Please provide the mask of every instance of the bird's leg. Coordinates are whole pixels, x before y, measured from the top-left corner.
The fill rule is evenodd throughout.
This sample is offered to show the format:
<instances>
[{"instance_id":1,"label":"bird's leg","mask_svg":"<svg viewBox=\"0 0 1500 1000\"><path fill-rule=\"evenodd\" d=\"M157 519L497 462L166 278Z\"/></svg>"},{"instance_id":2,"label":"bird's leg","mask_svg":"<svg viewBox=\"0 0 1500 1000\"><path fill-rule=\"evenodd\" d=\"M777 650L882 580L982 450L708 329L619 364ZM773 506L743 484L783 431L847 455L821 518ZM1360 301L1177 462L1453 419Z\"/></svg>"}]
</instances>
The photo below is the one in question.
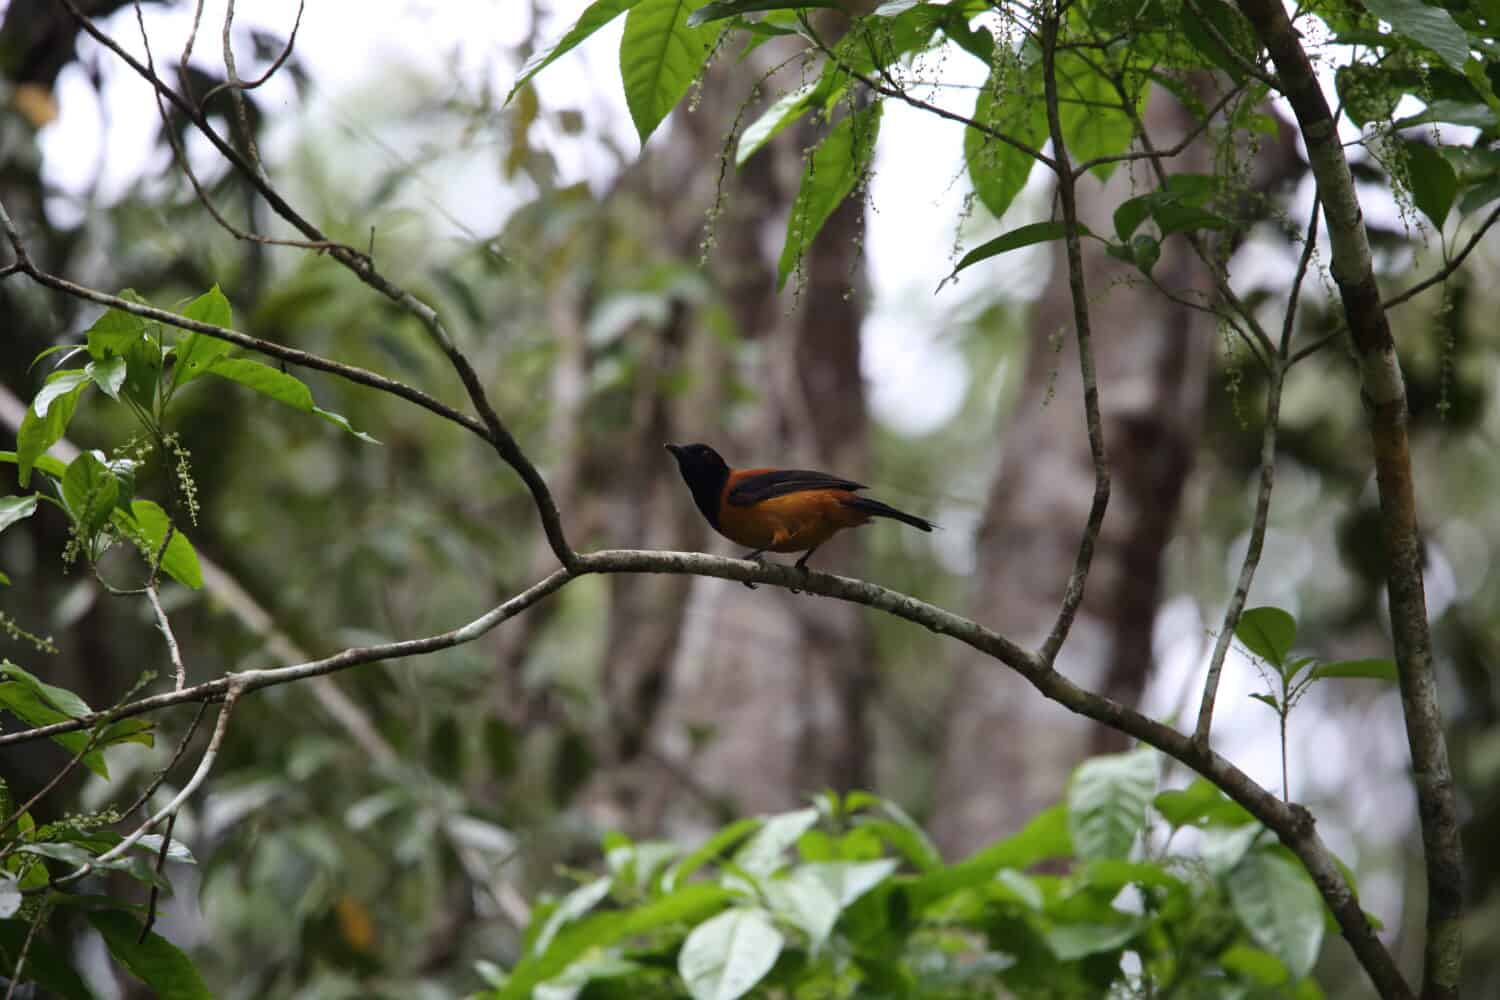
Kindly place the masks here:
<instances>
[{"instance_id":1,"label":"bird's leg","mask_svg":"<svg viewBox=\"0 0 1500 1000\"><path fill-rule=\"evenodd\" d=\"M794 564L795 568L801 569L805 578L810 572L807 563L810 558L817 550L819 546L815 545L804 553ZM801 593L796 589L792 589L792 593Z\"/></svg>"},{"instance_id":2,"label":"bird's leg","mask_svg":"<svg viewBox=\"0 0 1500 1000\"><path fill-rule=\"evenodd\" d=\"M763 554L766 549L757 549L742 556L739 558L759 563L763 563ZM753 590L757 589L756 585L752 582L748 581L742 581L743 585L749 589Z\"/></svg>"}]
</instances>

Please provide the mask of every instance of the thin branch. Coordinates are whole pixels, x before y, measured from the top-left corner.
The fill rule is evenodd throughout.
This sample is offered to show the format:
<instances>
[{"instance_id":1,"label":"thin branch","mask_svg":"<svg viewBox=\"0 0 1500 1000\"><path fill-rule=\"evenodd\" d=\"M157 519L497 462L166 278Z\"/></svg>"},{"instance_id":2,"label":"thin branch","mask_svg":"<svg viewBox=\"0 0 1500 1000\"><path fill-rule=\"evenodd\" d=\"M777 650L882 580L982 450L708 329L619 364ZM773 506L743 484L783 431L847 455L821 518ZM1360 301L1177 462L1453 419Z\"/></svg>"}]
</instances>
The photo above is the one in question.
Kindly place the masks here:
<instances>
[{"instance_id":1,"label":"thin branch","mask_svg":"<svg viewBox=\"0 0 1500 1000\"><path fill-rule=\"evenodd\" d=\"M485 438L504 461L521 477L533 498L538 515L553 551L564 566L572 565L577 556L568 543L556 505L544 480L492 408L480 379L465 355L459 350L435 310L383 276L366 254L329 240L316 226L300 214L258 170L213 128L202 113L99 28L79 10L74 0L61 0L85 33L115 54L184 114L230 164L243 174L275 212L313 241L330 243L329 254L369 287L388 298L416 317L458 375L486 430Z\"/></svg>"},{"instance_id":2,"label":"thin branch","mask_svg":"<svg viewBox=\"0 0 1500 1000\"><path fill-rule=\"evenodd\" d=\"M97 729L73 756L44 786L10 814L0 825L0 834L3 834L38 802L57 787L66 776L95 748L100 733ZM0 857L4 857L5 851L0 851Z\"/></svg>"},{"instance_id":3,"label":"thin branch","mask_svg":"<svg viewBox=\"0 0 1500 1000\"><path fill-rule=\"evenodd\" d=\"M1171 159L1183 153L1211 124L1213 119L1231 101L1241 94L1245 88L1242 84L1228 89L1180 141L1164 149L1148 151L1139 151L1097 156L1082 162L1073 168L1075 175L1081 177L1093 168L1104 164L1135 161L1157 157ZM1137 120L1137 130L1143 128Z\"/></svg>"},{"instance_id":4,"label":"thin branch","mask_svg":"<svg viewBox=\"0 0 1500 1000\"><path fill-rule=\"evenodd\" d=\"M45 920L50 908L44 901L37 909L21 948L14 967L11 971L9 985L6 991L5 1000L12 1000L18 986L22 980L25 963L34 939L41 925Z\"/></svg>"},{"instance_id":5,"label":"thin branch","mask_svg":"<svg viewBox=\"0 0 1500 1000\"><path fill-rule=\"evenodd\" d=\"M1231 596L1210 659L1193 738L1200 747L1208 748L1217 690L1223 665L1247 598L1262 551L1274 481L1275 451L1281 396L1287 365L1279 361L1270 376L1262 441L1259 486L1249 539L1235 589Z\"/></svg>"},{"instance_id":6,"label":"thin branch","mask_svg":"<svg viewBox=\"0 0 1500 1000\"><path fill-rule=\"evenodd\" d=\"M222 30L222 52L230 98L250 162L261 176L265 176L264 166L261 161L254 134L250 126L247 105L243 91L243 84L239 77L232 42L232 30L235 11L235 0L227 0Z\"/></svg>"},{"instance_id":7,"label":"thin branch","mask_svg":"<svg viewBox=\"0 0 1500 1000\"><path fill-rule=\"evenodd\" d=\"M1500 219L1500 203L1497 203L1490 213L1460 251L1438 271L1402 292L1382 302L1382 307L1388 310L1409 300L1428 288L1443 281L1455 272L1469 254L1474 250L1490 228Z\"/></svg>"},{"instance_id":8,"label":"thin branch","mask_svg":"<svg viewBox=\"0 0 1500 1000\"><path fill-rule=\"evenodd\" d=\"M263 74L254 80L221 83L210 89L200 101L205 105L220 92L227 89L236 89L242 91L255 90L270 80L280 69L293 52L305 7L305 0L300 0L292 29L286 44L282 51Z\"/></svg>"},{"instance_id":9,"label":"thin branch","mask_svg":"<svg viewBox=\"0 0 1500 1000\"><path fill-rule=\"evenodd\" d=\"M159 899L160 885L153 881L149 893L146 916L137 939L137 943L143 943L151 931L156 919ZM167 819L156 861L155 870L159 877L163 874L178 813L173 813Z\"/></svg>"},{"instance_id":10,"label":"thin branch","mask_svg":"<svg viewBox=\"0 0 1500 1000\"><path fill-rule=\"evenodd\" d=\"M1082 602L1093 553L1108 504L1111 482L1104 440L1092 346L1091 319L1079 231L1079 216L1076 195L1077 174L1072 170L1059 110L1056 56L1061 10L1048 10L1043 16L1041 46L1045 102L1058 184L1058 196L1066 228L1065 247L1082 386L1086 427L1094 473L1094 488L1089 512L1055 623L1038 654L1050 672Z\"/></svg>"},{"instance_id":11,"label":"thin branch","mask_svg":"<svg viewBox=\"0 0 1500 1000\"><path fill-rule=\"evenodd\" d=\"M138 795L131 805L122 811L122 817L128 817L145 805L163 783L170 772L183 757L206 712L210 702L206 699L199 703L198 709L167 763L159 769L154 777Z\"/></svg>"},{"instance_id":12,"label":"thin branch","mask_svg":"<svg viewBox=\"0 0 1500 1000\"><path fill-rule=\"evenodd\" d=\"M160 600L157 587L154 582L146 587L145 592L155 615L158 628L166 640L170 659L174 669L176 690L182 690L186 683L186 670L179 646L166 613Z\"/></svg>"},{"instance_id":13,"label":"thin branch","mask_svg":"<svg viewBox=\"0 0 1500 1000\"><path fill-rule=\"evenodd\" d=\"M990 125L956 113L911 95L887 76L886 84L859 72L840 59L836 52L821 39L804 16L798 15L807 34L817 48L844 73L875 92L950 121L963 125L1004 143L1055 171L1058 169L1056 161L1051 157Z\"/></svg>"},{"instance_id":14,"label":"thin branch","mask_svg":"<svg viewBox=\"0 0 1500 1000\"><path fill-rule=\"evenodd\" d=\"M1316 249L1318 229L1318 221L1321 211L1321 197L1315 193L1308 224L1303 241L1303 248L1293 282L1290 289L1288 303L1284 315L1283 326L1279 343L1279 355L1285 362L1288 357L1289 347L1294 330L1301 288Z\"/></svg>"}]
</instances>

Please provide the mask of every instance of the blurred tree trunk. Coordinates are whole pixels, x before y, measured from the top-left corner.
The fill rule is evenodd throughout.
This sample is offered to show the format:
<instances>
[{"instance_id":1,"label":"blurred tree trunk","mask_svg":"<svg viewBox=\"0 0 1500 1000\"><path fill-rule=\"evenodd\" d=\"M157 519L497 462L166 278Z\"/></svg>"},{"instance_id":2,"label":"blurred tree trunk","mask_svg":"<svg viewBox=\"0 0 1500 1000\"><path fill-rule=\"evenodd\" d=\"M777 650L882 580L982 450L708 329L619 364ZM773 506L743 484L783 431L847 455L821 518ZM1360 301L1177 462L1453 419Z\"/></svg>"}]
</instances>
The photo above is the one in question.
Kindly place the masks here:
<instances>
[{"instance_id":1,"label":"blurred tree trunk","mask_svg":"<svg viewBox=\"0 0 1500 1000\"><path fill-rule=\"evenodd\" d=\"M1216 333L1213 317L1172 303L1140 281L1123 284L1131 271L1091 243L1085 247L1086 276L1093 307L1094 345L1113 489L1082 606L1057 665L1070 679L1130 704L1138 700L1151 669L1153 625L1162 585L1162 550L1169 538L1197 441ZM1003 430L1003 455L979 531L973 611L981 621L1028 645L1037 646L1053 624L1092 498L1093 470L1084 423L1066 266L1059 243L1053 270L1034 317L1022 397ZM1089 753L1124 748L1118 735L1039 697L1023 680L986 658L961 655L941 761L933 831L945 851L959 855L1019 826L1035 812L1057 800L1072 768ZM1211 275L1182 237L1165 241L1154 275L1166 288L1195 298L1212 292ZM1134 171L1119 169L1105 186L1086 181L1080 188L1086 224L1098 231L1111 231L1107 210L1134 191L1156 188L1143 165ZM1159 148L1174 142L1193 122L1181 105L1158 90L1149 105L1146 124ZM1212 148L1201 140L1171 162L1171 172L1210 173Z\"/></svg>"},{"instance_id":2,"label":"blurred tree trunk","mask_svg":"<svg viewBox=\"0 0 1500 1000\"><path fill-rule=\"evenodd\" d=\"M705 311L680 310L658 336L656 365L690 374L690 389L674 397L648 384L631 422L639 433L611 502L619 510L609 523L641 526L627 544L739 553L704 525L662 444L668 441L707 441L733 465L806 465L859 477L866 463L866 414L859 353L862 300L847 293L860 283L863 204L849 201L832 216L785 295L777 296L773 282L782 232L800 181L804 150L820 137L811 127L789 129L740 170L727 171L721 200L717 185L725 128L776 57L770 44L743 62L722 55L708 72L698 113L679 114L644 164L647 195L660 209L673 246L688 261L698 258L711 208L722 205L711 224L708 273L748 351L715 335ZM807 790L858 785L865 777L863 710L869 683L871 634L856 608L764 588L754 591L721 580L661 576L612 580L606 684L620 769L612 778L614 818L638 830L676 829L719 817L725 809L750 812L794 806ZM858 548L846 537L819 550L819 564L858 573ZM751 122L778 89L769 85L741 120ZM758 395L752 407L735 400L734 383L748 383ZM734 419L753 408L753 421Z\"/></svg>"}]
</instances>

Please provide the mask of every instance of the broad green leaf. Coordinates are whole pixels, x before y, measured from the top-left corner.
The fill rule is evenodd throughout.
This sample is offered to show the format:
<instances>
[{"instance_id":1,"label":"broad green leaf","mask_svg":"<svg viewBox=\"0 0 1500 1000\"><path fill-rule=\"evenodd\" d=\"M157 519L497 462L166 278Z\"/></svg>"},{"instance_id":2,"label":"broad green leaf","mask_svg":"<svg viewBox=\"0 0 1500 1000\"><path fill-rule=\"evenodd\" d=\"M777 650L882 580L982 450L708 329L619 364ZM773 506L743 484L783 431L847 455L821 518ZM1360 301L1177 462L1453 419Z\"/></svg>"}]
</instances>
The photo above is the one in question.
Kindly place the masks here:
<instances>
[{"instance_id":1,"label":"broad green leaf","mask_svg":"<svg viewBox=\"0 0 1500 1000\"><path fill-rule=\"evenodd\" d=\"M1044 939L1055 956L1062 961L1072 961L1121 948L1141 931L1142 923L1138 920L1126 918L1122 913L1123 923L1062 923L1051 926L1044 932Z\"/></svg>"},{"instance_id":2,"label":"broad green leaf","mask_svg":"<svg viewBox=\"0 0 1500 1000\"><path fill-rule=\"evenodd\" d=\"M756 152L813 106L813 96L820 86L820 81L812 81L784 95L772 105L754 122L745 128L741 134L736 151L736 166L741 166Z\"/></svg>"},{"instance_id":3,"label":"broad green leaf","mask_svg":"<svg viewBox=\"0 0 1500 1000\"><path fill-rule=\"evenodd\" d=\"M841 909L847 906L893 874L899 866L897 859L887 858L868 862L852 862L842 861L810 863L798 866L793 875L814 879L827 888Z\"/></svg>"},{"instance_id":4,"label":"broad green leaf","mask_svg":"<svg viewBox=\"0 0 1500 1000\"><path fill-rule=\"evenodd\" d=\"M815 807L769 816L760 828L735 854L733 859L735 866L752 875L766 876L774 873L786 864L785 852L807 831L818 822L818 812Z\"/></svg>"},{"instance_id":5,"label":"broad green leaf","mask_svg":"<svg viewBox=\"0 0 1500 1000\"><path fill-rule=\"evenodd\" d=\"M122 511L114 516L118 526L140 544L146 557L154 558L166 534L170 520L164 510L151 500L136 500L131 505L131 517L126 517ZM182 531L175 529L162 557L161 569L174 579L193 589L201 589L203 583L201 569L194 549Z\"/></svg>"},{"instance_id":6,"label":"broad green leaf","mask_svg":"<svg viewBox=\"0 0 1500 1000\"><path fill-rule=\"evenodd\" d=\"M1205 865L1212 874L1225 875L1237 865L1265 830L1258 822L1236 827L1207 827L1202 832L1199 851Z\"/></svg>"},{"instance_id":7,"label":"broad green leaf","mask_svg":"<svg viewBox=\"0 0 1500 1000\"><path fill-rule=\"evenodd\" d=\"M1388 658L1371 658L1367 659L1338 661L1319 665L1313 672L1314 678L1365 678L1393 682L1398 681L1398 669L1396 663Z\"/></svg>"},{"instance_id":8,"label":"broad green leaf","mask_svg":"<svg viewBox=\"0 0 1500 1000\"><path fill-rule=\"evenodd\" d=\"M1173 828L1191 825L1241 826L1254 822L1253 817L1240 805L1206 779L1200 777L1195 779L1187 788L1166 790L1155 796L1152 805Z\"/></svg>"},{"instance_id":9,"label":"broad green leaf","mask_svg":"<svg viewBox=\"0 0 1500 1000\"><path fill-rule=\"evenodd\" d=\"M983 260L1023 247L1046 241L1061 239L1067 235L1068 227L1065 222L1047 221L1027 225L1009 231L985 243L966 254L950 274L950 279L966 268ZM1080 235L1088 235L1087 228L1080 226Z\"/></svg>"},{"instance_id":10,"label":"broad green leaf","mask_svg":"<svg viewBox=\"0 0 1500 1000\"><path fill-rule=\"evenodd\" d=\"M175 349L176 364L173 371L173 387L185 384L205 374L215 361L235 349L235 345L228 341L205 334L195 332L190 334ZM217 327L228 328L232 323L232 310L216 283L211 289L190 303L183 311L184 317Z\"/></svg>"},{"instance_id":11,"label":"broad green leaf","mask_svg":"<svg viewBox=\"0 0 1500 1000\"><path fill-rule=\"evenodd\" d=\"M789 10L815 8L838 9L841 5L835 0L724 0L698 7L689 15L688 24L695 26L748 13L778 10Z\"/></svg>"},{"instance_id":12,"label":"broad green leaf","mask_svg":"<svg viewBox=\"0 0 1500 1000\"><path fill-rule=\"evenodd\" d=\"M79 380L71 389L49 399L47 405L39 410L35 404L27 408L17 435L17 448L18 482L23 488L29 485L32 469L38 461L63 435L75 412L78 400L85 387L90 384L84 372L78 372Z\"/></svg>"},{"instance_id":13,"label":"broad green leaf","mask_svg":"<svg viewBox=\"0 0 1500 1000\"><path fill-rule=\"evenodd\" d=\"M38 457L34 463L34 467L59 481L66 472L66 464L61 460L51 455L43 455ZM18 464L19 460L16 452L10 451L0 451L0 462L12 464Z\"/></svg>"},{"instance_id":14,"label":"broad green leaf","mask_svg":"<svg viewBox=\"0 0 1500 1000\"><path fill-rule=\"evenodd\" d=\"M112 357L104 360L90 362L84 369L96 385L112 399L118 400L120 390L124 384L127 373L127 363L123 357Z\"/></svg>"},{"instance_id":15,"label":"broad green leaf","mask_svg":"<svg viewBox=\"0 0 1500 1000\"><path fill-rule=\"evenodd\" d=\"M1290 978L1287 968L1279 958L1269 952L1238 942L1219 955L1219 962L1226 970L1237 973L1263 987L1274 988L1285 985Z\"/></svg>"},{"instance_id":16,"label":"broad green leaf","mask_svg":"<svg viewBox=\"0 0 1500 1000\"><path fill-rule=\"evenodd\" d=\"M62 479L64 505L85 535L91 537L108 521L120 495L120 484L113 473L94 452L82 452L70 463Z\"/></svg>"},{"instance_id":17,"label":"broad green leaf","mask_svg":"<svg viewBox=\"0 0 1500 1000\"><path fill-rule=\"evenodd\" d=\"M47 704L71 718L80 718L91 714L92 710L82 698L69 690L48 684L16 664L8 660L0 661L0 675L30 687Z\"/></svg>"},{"instance_id":18,"label":"broad green leaf","mask_svg":"<svg viewBox=\"0 0 1500 1000\"><path fill-rule=\"evenodd\" d=\"M1031 819L1021 831L982 848L959 863L921 875L909 883L906 894L914 910L919 910L957 891L988 883L1000 869L1024 869L1045 860L1072 857L1073 849L1069 834L1068 814L1064 806L1060 803L1044 810Z\"/></svg>"},{"instance_id":19,"label":"broad green leaf","mask_svg":"<svg viewBox=\"0 0 1500 1000\"><path fill-rule=\"evenodd\" d=\"M68 352L55 363L54 367L64 364L80 352L85 351L86 347L70 343L61 343L44 349L34 356L27 369L28 373L43 359L59 352Z\"/></svg>"},{"instance_id":20,"label":"broad green leaf","mask_svg":"<svg viewBox=\"0 0 1500 1000\"><path fill-rule=\"evenodd\" d=\"M1365 0L1365 7L1376 16L1389 23L1396 32L1433 50L1452 68L1461 72L1470 54L1467 35L1446 10L1423 3L1419 0Z\"/></svg>"},{"instance_id":21,"label":"broad green leaf","mask_svg":"<svg viewBox=\"0 0 1500 1000\"><path fill-rule=\"evenodd\" d=\"M8 496L0 499L0 532L21 520L28 518L35 512L39 501L36 495L29 496Z\"/></svg>"},{"instance_id":22,"label":"broad green leaf","mask_svg":"<svg viewBox=\"0 0 1500 1000\"><path fill-rule=\"evenodd\" d=\"M762 882L760 886L765 902L778 917L806 932L811 950L815 953L820 952L838 919L842 909L837 898L829 887L803 868L797 868L780 877Z\"/></svg>"},{"instance_id":23,"label":"broad green leaf","mask_svg":"<svg viewBox=\"0 0 1500 1000\"><path fill-rule=\"evenodd\" d=\"M693 0L640 0L628 12L620 52L620 67L627 104L642 144L687 92L707 61L719 32L716 26L689 26L687 22L693 7Z\"/></svg>"},{"instance_id":24,"label":"broad green leaf","mask_svg":"<svg viewBox=\"0 0 1500 1000\"><path fill-rule=\"evenodd\" d=\"M1432 222L1435 227L1441 228L1451 208L1458 190L1457 175L1450 163L1434 148L1422 142L1406 142L1404 146L1408 161L1408 181L1414 203Z\"/></svg>"},{"instance_id":25,"label":"broad green leaf","mask_svg":"<svg viewBox=\"0 0 1500 1000\"><path fill-rule=\"evenodd\" d=\"M1295 620L1288 612L1276 607L1258 607L1244 611L1235 629L1235 636L1252 653L1279 669L1283 666L1295 640L1297 628Z\"/></svg>"},{"instance_id":26,"label":"broad green leaf","mask_svg":"<svg viewBox=\"0 0 1500 1000\"><path fill-rule=\"evenodd\" d=\"M1484 103L1449 100L1432 100L1424 111L1395 121L1391 127L1398 130L1417 125L1439 122L1487 129L1495 127L1500 121L1494 110Z\"/></svg>"},{"instance_id":27,"label":"broad green leaf","mask_svg":"<svg viewBox=\"0 0 1500 1000\"><path fill-rule=\"evenodd\" d=\"M1116 155L1127 151L1134 136L1134 123L1121 104L1121 98L1113 84L1092 67L1088 61L1064 52L1058 60L1057 71L1059 79L1059 120L1071 161L1076 165L1099 157ZM1120 162L1097 164L1091 172L1102 179L1107 179ZM1144 96L1133 96L1135 116L1143 114Z\"/></svg>"},{"instance_id":28,"label":"broad green leaf","mask_svg":"<svg viewBox=\"0 0 1500 1000\"><path fill-rule=\"evenodd\" d=\"M248 358L226 358L220 357L207 367L206 373L238 383L270 398L304 412L311 413L315 405L310 389L299 379L276 368Z\"/></svg>"},{"instance_id":29,"label":"broad green leaf","mask_svg":"<svg viewBox=\"0 0 1500 1000\"><path fill-rule=\"evenodd\" d=\"M1276 713L1281 714L1281 703L1274 695L1256 692L1249 695L1251 699L1256 700L1264 704Z\"/></svg>"},{"instance_id":30,"label":"broad green leaf","mask_svg":"<svg viewBox=\"0 0 1500 1000\"><path fill-rule=\"evenodd\" d=\"M91 381L90 373L84 369L72 369L56 372L49 375L45 385L35 396L31 409L38 418L45 418L54 403Z\"/></svg>"},{"instance_id":31,"label":"broad green leaf","mask_svg":"<svg viewBox=\"0 0 1500 1000\"><path fill-rule=\"evenodd\" d=\"M1074 847L1079 857L1086 860L1102 858L1126 858L1144 823L1146 810L1155 793L1159 763L1157 752L1148 747L1123 753L1098 756L1087 760L1074 771L1067 790L1068 825Z\"/></svg>"},{"instance_id":32,"label":"broad green leaf","mask_svg":"<svg viewBox=\"0 0 1500 1000\"><path fill-rule=\"evenodd\" d=\"M1129 884L1170 890L1174 893L1186 893L1187 885L1156 862L1134 862L1115 859L1101 859L1087 862L1081 873L1083 883L1115 894Z\"/></svg>"},{"instance_id":33,"label":"broad green leaf","mask_svg":"<svg viewBox=\"0 0 1500 1000\"><path fill-rule=\"evenodd\" d=\"M1040 150L1047 140L1049 132L1044 103L1040 99L1042 89L1039 65L1031 64L1019 70L1010 66L996 68L977 96L971 120L1005 135L1034 150ZM988 211L997 218L1002 217L1026 182L1036 161L1028 154L992 135L971 126L964 130L965 165L975 192Z\"/></svg>"},{"instance_id":34,"label":"broad green leaf","mask_svg":"<svg viewBox=\"0 0 1500 1000\"><path fill-rule=\"evenodd\" d=\"M580 956L591 950L607 948L622 939L667 925L698 922L722 908L733 896L729 891L717 886L700 883L683 887L670 894L627 911L596 913L561 929L543 955L530 954L515 967L504 987L496 993L497 1000L528 1000L537 984L553 979Z\"/></svg>"},{"instance_id":35,"label":"broad green leaf","mask_svg":"<svg viewBox=\"0 0 1500 1000\"><path fill-rule=\"evenodd\" d=\"M558 41L534 53L522 67L517 80L506 97L505 104L538 73L560 57L570 51L615 18L635 6L641 0L597 0L586 8L575 23Z\"/></svg>"},{"instance_id":36,"label":"broad green leaf","mask_svg":"<svg viewBox=\"0 0 1500 1000\"><path fill-rule=\"evenodd\" d=\"M1183 11L1179 24L1185 40L1214 65L1228 73L1236 82L1244 83L1246 77L1245 67L1255 65L1259 47L1252 27L1234 7L1219 0L1195 0Z\"/></svg>"},{"instance_id":37,"label":"broad green leaf","mask_svg":"<svg viewBox=\"0 0 1500 1000\"><path fill-rule=\"evenodd\" d=\"M608 896L612 882L611 878L603 877L580 886L568 893L550 914L533 944L531 950L538 954L544 953L560 929L566 924L582 918Z\"/></svg>"},{"instance_id":38,"label":"broad green leaf","mask_svg":"<svg viewBox=\"0 0 1500 1000\"><path fill-rule=\"evenodd\" d=\"M698 925L686 939L678 956L678 970L694 1000L733 1000L747 993L770 971L781 951L785 940L765 911L757 908L735 908Z\"/></svg>"},{"instance_id":39,"label":"broad green leaf","mask_svg":"<svg viewBox=\"0 0 1500 1000\"><path fill-rule=\"evenodd\" d=\"M54 707L30 685L17 680L0 682L0 708L11 712L30 727L44 726L69 720L70 716ZM88 735L80 730L52 735L51 739L63 747L72 755L82 751L88 742ZM101 778L108 779L109 774L101 752L96 748L83 756L82 763Z\"/></svg>"},{"instance_id":40,"label":"broad green leaf","mask_svg":"<svg viewBox=\"0 0 1500 1000\"><path fill-rule=\"evenodd\" d=\"M379 443L376 439L353 428L347 419L341 415L316 406L310 389L299 379L276 368L248 358L232 358L218 357L207 368L205 373L237 383L302 412L313 414L370 443Z\"/></svg>"},{"instance_id":41,"label":"broad green leaf","mask_svg":"<svg viewBox=\"0 0 1500 1000\"><path fill-rule=\"evenodd\" d=\"M1295 979L1300 979L1310 972L1318 956L1324 932L1323 904L1317 889L1305 871L1292 861L1272 851L1258 850L1247 854L1228 876L1227 887L1232 907L1255 943L1280 959Z\"/></svg>"},{"instance_id":42,"label":"broad green leaf","mask_svg":"<svg viewBox=\"0 0 1500 1000\"><path fill-rule=\"evenodd\" d=\"M778 265L777 286L779 291L827 220L866 174L873 155L881 117L882 104L875 103L842 119L812 152L802 176L800 187L792 207L785 241Z\"/></svg>"},{"instance_id":43,"label":"broad green leaf","mask_svg":"<svg viewBox=\"0 0 1500 1000\"><path fill-rule=\"evenodd\" d=\"M860 816L855 819L856 828L871 830L887 842L918 870L926 872L941 868L943 863L941 854L921 826L896 803L881 799L875 807L889 819L872 816Z\"/></svg>"},{"instance_id":44,"label":"broad green leaf","mask_svg":"<svg viewBox=\"0 0 1500 1000\"><path fill-rule=\"evenodd\" d=\"M189 957L176 947L154 932L147 932L144 940L140 942L142 927L134 917L118 911L93 911L88 914L89 921L102 935L112 955L136 977L146 984L162 1000L212 1000L212 995Z\"/></svg>"},{"instance_id":45,"label":"broad green leaf","mask_svg":"<svg viewBox=\"0 0 1500 1000\"><path fill-rule=\"evenodd\" d=\"M717 858L734 847L761 827L765 821L759 817L751 817L738 820L721 829L701 845L685 856L667 872L662 881L662 891L670 892L705 864Z\"/></svg>"},{"instance_id":46,"label":"broad green leaf","mask_svg":"<svg viewBox=\"0 0 1500 1000\"><path fill-rule=\"evenodd\" d=\"M183 863L196 864L196 859L187 846L182 842L174 838L170 843L167 850L167 860ZM136 842L147 854L153 857L157 855L161 848L162 842L162 836L157 834L148 834L143 836Z\"/></svg>"},{"instance_id":47,"label":"broad green leaf","mask_svg":"<svg viewBox=\"0 0 1500 1000\"><path fill-rule=\"evenodd\" d=\"M113 357L127 357L129 347L144 337L146 324L142 318L131 313L111 308L98 318L86 333L87 348L93 360L100 361Z\"/></svg>"}]
</instances>

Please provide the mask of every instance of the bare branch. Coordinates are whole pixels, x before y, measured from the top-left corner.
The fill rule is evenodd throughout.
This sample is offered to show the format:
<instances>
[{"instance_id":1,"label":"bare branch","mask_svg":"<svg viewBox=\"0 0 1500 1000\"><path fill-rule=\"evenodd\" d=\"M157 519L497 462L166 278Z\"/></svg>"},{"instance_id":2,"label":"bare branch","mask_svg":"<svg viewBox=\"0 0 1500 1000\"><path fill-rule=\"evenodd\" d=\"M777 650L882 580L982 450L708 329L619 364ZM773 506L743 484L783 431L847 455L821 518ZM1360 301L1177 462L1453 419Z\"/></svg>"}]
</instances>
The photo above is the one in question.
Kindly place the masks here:
<instances>
[{"instance_id":1,"label":"bare branch","mask_svg":"<svg viewBox=\"0 0 1500 1000\"><path fill-rule=\"evenodd\" d=\"M5 1000L12 1000L18 986L22 981L25 964L34 938L49 912L49 906L45 902L37 908L13 968L10 973L10 980L5 996Z\"/></svg>"},{"instance_id":2,"label":"bare branch","mask_svg":"<svg viewBox=\"0 0 1500 1000\"><path fill-rule=\"evenodd\" d=\"M1194 734L1194 742L1202 747L1208 747L1217 690L1223 665L1248 595L1263 547L1274 480L1275 450L1281 396L1287 364L1278 360L1270 375L1262 442L1259 486L1246 553L1210 658Z\"/></svg>"},{"instance_id":3,"label":"bare branch","mask_svg":"<svg viewBox=\"0 0 1500 1000\"><path fill-rule=\"evenodd\" d=\"M1038 655L1050 671L1082 602L1093 552L1108 504L1111 481L1105 447L1091 339L1091 320L1079 232L1080 228L1076 193L1077 175L1072 169L1059 111L1056 54L1061 12L1053 8L1042 15L1041 46L1045 101L1051 137L1060 204L1066 228L1065 247L1083 393L1086 426L1094 472L1094 488L1089 513L1056 620Z\"/></svg>"},{"instance_id":4,"label":"bare branch","mask_svg":"<svg viewBox=\"0 0 1500 1000\"><path fill-rule=\"evenodd\" d=\"M270 80L280 69L293 52L305 7L305 0L300 0L292 29L286 44L282 51L263 74L254 80L222 83L209 90L202 99L202 103L206 105L215 95L226 89L236 89L242 91L250 91L258 88Z\"/></svg>"},{"instance_id":5,"label":"bare branch","mask_svg":"<svg viewBox=\"0 0 1500 1000\"><path fill-rule=\"evenodd\" d=\"M1490 213L1460 251L1441 268L1432 275L1398 294L1382 302L1382 307L1388 310L1409 300L1428 288L1443 281L1453 274L1471 252L1475 249L1491 227L1500 219L1500 203L1497 203Z\"/></svg>"}]
</instances>

